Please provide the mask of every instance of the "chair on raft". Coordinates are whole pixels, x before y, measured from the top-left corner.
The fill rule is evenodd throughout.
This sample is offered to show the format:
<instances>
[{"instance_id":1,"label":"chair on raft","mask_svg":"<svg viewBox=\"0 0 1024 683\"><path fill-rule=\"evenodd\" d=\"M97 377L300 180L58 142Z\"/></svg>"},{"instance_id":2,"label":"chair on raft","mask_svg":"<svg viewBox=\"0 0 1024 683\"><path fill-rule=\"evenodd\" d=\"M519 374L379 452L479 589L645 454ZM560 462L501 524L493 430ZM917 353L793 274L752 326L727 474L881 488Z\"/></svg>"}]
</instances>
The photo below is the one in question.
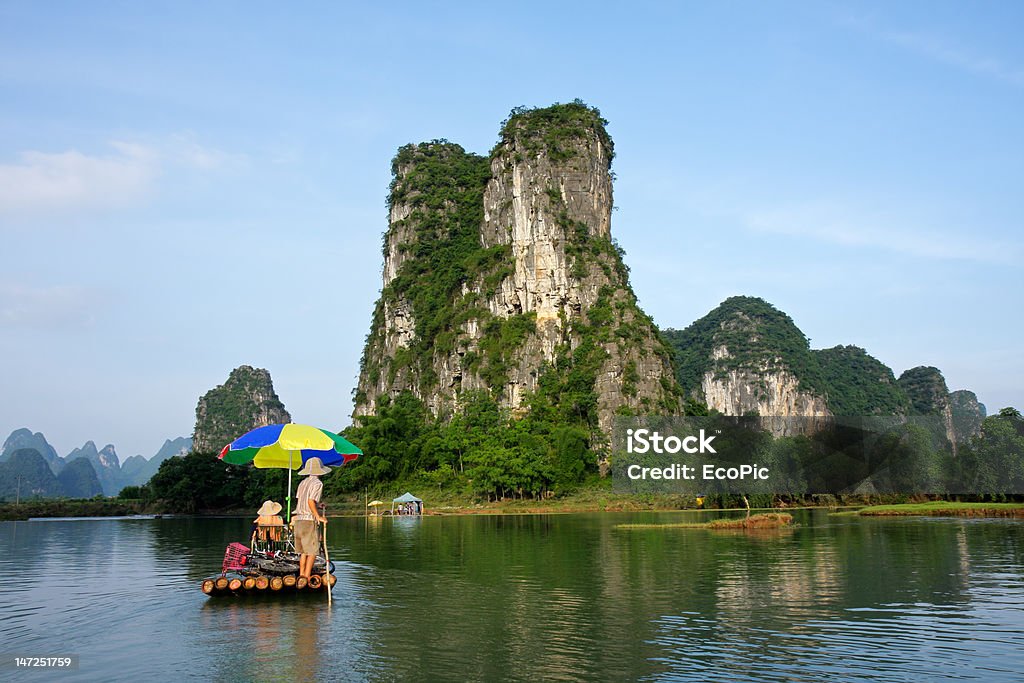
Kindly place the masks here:
<instances>
[{"instance_id":1,"label":"chair on raft","mask_svg":"<svg viewBox=\"0 0 1024 683\"><path fill-rule=\"evenodd\" d=\"M293 541L291 529L285 525L284 521L278 514L281 510L280 504L267 500L258 512L258 517L254 521L251 545L253 551L262 552L271 552L276 551L291 552L293 548Z\"/></svg>"}]
</instances>

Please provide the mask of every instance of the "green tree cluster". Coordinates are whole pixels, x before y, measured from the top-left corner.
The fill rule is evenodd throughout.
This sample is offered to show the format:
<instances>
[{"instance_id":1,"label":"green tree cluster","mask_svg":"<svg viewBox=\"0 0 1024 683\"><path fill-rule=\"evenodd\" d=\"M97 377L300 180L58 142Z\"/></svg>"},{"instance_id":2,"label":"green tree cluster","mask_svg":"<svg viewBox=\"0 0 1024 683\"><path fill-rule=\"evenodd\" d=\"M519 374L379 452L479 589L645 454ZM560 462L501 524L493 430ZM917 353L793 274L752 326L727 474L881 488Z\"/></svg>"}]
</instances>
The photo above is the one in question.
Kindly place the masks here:
<instances>
[{"instance_id":1,"label":"green tree cluster","mask_svg":"<svg viewBox=\"0 0 1024 683\"><path fill-rule=\"evenodd\" d=\"M257 509L263 500L272 499L283 503L287 484L287 471L278 469L261 469L224 463L213 453L193 452L181 457L173 457L165 460L146 486L127 487L119 494L123 498L140 499L158 504L159 508L181 513L185 513L246 507Z\"/></svg>"},{"instance_id":2,"label":"green tree cluster","mask_svg":"<svg viewBox=\"0 0 1024 683\"><path fill-rule=\"evenodd\" d=\"M1024 492L1024 418L1018 410L1008 406L995 415L985 418L982 424L981 433L972 439L967 446L959 449L954 472L958 486L956 492L999 494L1018 494Z\"/></svg>"},{"instance_id":3,"label":"green tree cluster","mask_svg":"<svg viewBox=\"0 0 1024 683\"><path fill-rule=\"evenodd\" d=\"M392 399L383 396L375 415L358 417L359 424L348 429L345 436L360 445L366 455L330 478L327 484L329 494L360 490L398 479L416 476L488 498L515 497L539 497L547 492L562 493L574 488L587 472L594 470L596 461L586 423L590 416L559 422L550 418L561 413L558 406L545 405L550 412L528 411L521 418L500 407L490 391L464 393L459 411L448 419L433 420L420 400L407 391Z\"/></svg>"}]
</instances>

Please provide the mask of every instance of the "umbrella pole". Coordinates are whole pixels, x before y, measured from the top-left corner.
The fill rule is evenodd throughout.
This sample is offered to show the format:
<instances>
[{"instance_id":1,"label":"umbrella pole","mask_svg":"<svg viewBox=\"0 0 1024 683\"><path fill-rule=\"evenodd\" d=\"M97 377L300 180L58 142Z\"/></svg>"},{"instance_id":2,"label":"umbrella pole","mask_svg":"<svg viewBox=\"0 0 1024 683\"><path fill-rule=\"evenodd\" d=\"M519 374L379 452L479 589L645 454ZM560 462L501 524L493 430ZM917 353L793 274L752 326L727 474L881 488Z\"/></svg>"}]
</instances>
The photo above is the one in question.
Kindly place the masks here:
<instances>
[{"instance_id":1,"label":"umbrella pole","mask_svg":"<svg viewBox=\"0 0 1024 683\"><path fill-rule=\"evenodd\" d=\"M286 494L287 512L287 517L286 522L290 524L291 502L292 478L292 455L293 451L289 451L288 483L287 496Z\"/></svg>"}]
</instances>

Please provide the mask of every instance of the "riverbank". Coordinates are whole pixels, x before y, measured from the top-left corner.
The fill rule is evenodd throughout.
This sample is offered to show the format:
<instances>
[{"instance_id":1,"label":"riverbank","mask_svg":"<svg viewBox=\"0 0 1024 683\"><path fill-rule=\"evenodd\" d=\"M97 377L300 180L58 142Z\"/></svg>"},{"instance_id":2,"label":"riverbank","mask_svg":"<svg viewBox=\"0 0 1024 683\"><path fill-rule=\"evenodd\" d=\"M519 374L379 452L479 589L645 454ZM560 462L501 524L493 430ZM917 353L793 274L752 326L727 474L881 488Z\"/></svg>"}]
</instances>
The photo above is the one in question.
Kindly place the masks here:
<instances>
[{"instance_id":1,"label":"riverbank","mask_svg":"<svg viewBox=\"0 0 1024 683\"><path fill-rule=\"evenodd\" d=\"M918 516L969 517L1024 518L1024 503L957 502L953 501L928 501L930 502L870 506L856 510L835 513L841 515L874 516Z\"/></svg>"},{"instance_id":2,"label":"riverbank","mask_svg":"<svg viewBox=\"0 0 1024 683\"><path fill-rule=\"evenodd\" d=\"M0 503L0 521L23 521L31 518L80 517L104 517L142 514L146 512L140 502L129 502L117 499L65 499L60 500L37 500L18 503Z\"/></svg>"}]
</instances>

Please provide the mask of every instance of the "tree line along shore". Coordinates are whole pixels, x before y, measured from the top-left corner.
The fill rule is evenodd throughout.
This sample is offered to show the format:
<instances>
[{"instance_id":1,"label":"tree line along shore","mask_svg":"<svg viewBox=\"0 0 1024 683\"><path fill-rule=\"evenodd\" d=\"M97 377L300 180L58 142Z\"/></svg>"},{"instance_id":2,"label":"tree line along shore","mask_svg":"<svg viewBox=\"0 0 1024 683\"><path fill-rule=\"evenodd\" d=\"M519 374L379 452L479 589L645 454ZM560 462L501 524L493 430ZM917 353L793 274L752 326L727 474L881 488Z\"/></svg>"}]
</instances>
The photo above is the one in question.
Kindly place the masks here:
<instances>
[{"instance_id":1,"label":"tree line along shore","mask_svg":"<svg viewBox=\"0 0 1024 683\"><path fill-rule=\"evenodd\" d=\"M628 512L728 511L746 509L741 497L731 496L709 497L701 507L692 497L663 494L640 495L616 494L598 487L588 487L564 497L545 501L528 499L480 502L472 498L443 495L433 498L426 493L427 514L446 515L485 514L559 514L563 513ZM1024 518L1024 496L1008 497L1002 501L927 500L922 497L892 496L815 496L793 501L776 500L774 505L753 500L751 510L775 512L786 510L825 508L837 515L882 517L897 516L987 517L994 518ZM161 502L135 498L95 499L34 500L0 503L0 521L15 521L36 518L58 518L107 517L141 515L251 515L251 506L231 506L186 510L173 507ZM367 514L367 494L351 494L326 500L329 516L361 516Z\"/></svg>"}]
</instances>

